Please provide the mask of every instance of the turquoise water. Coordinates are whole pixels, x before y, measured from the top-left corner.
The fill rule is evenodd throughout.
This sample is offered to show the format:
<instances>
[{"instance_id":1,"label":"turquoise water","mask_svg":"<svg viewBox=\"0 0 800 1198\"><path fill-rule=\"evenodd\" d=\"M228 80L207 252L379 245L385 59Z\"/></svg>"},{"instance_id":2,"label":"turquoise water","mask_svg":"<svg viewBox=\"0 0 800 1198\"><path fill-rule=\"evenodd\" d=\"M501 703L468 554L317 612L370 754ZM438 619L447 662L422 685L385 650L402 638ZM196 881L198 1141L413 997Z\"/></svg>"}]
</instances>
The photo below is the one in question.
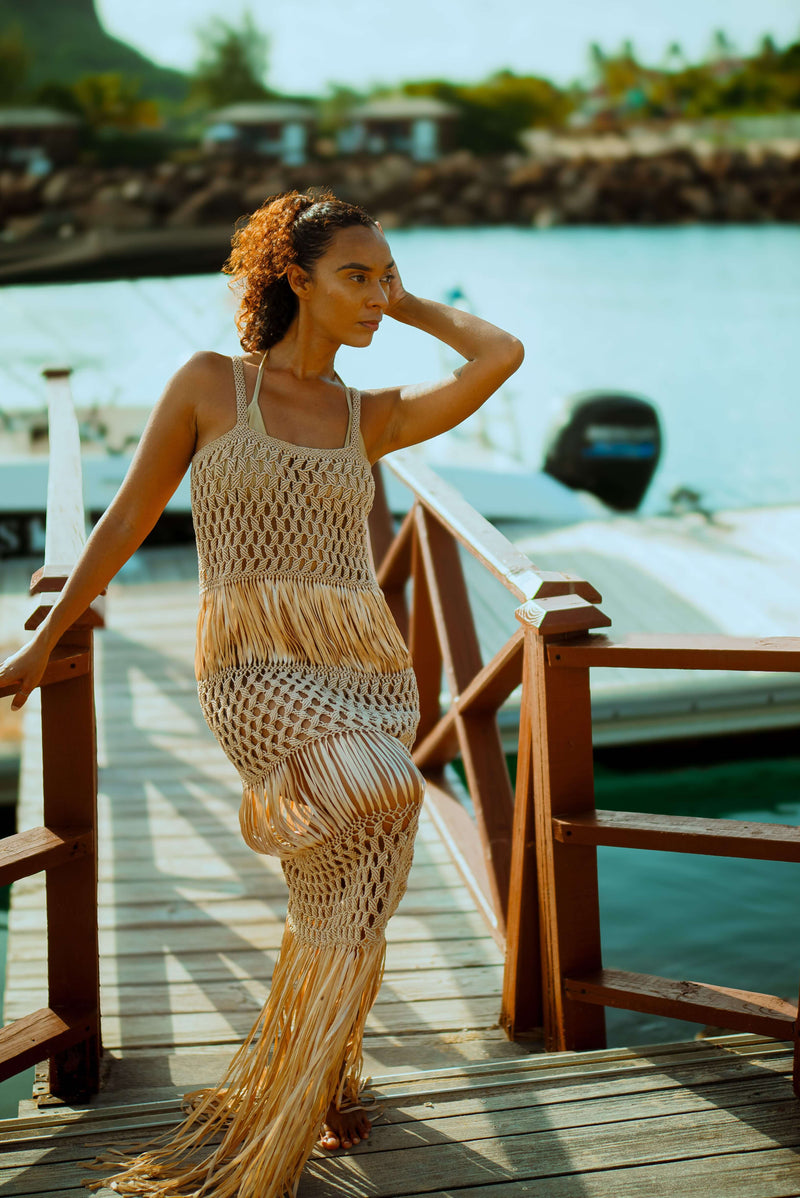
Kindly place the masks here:
<instances>
[{"instance_id":1,"label":"turquoise water","mask_svg":"<svg viewBox=\"0 0 800 1198\"><path fill-rule=\"evenodd\" d=\"M440 300L459 286L476 312L516 332L526 344L527 358L500 398L490 400L487 414L499 414L507 399L514 414L520 463L530 469L540 466L546 432L560 398L580 390L613 387L645 394L661 411L665 444L663 458L642 509L661 511L671 490L682 484L700 491L712 508L800 501L797 449L800 425L796 348L800 316L800 228L789 226L691 226L675 228L559 228L541 231L510 228L397 231L389 239L407 287ZM236 353L235 302L224 275L3 289L0 293L0 402L5 408L42 402L38 372L44 363L66 361L74 366L73 389L78 403L153 404L173 371L197 348ZM344 349L337 360L342 377L360 387L438 377L453 364L432 338L386 320L368 351Z\"/></svg>"}]
</instances>

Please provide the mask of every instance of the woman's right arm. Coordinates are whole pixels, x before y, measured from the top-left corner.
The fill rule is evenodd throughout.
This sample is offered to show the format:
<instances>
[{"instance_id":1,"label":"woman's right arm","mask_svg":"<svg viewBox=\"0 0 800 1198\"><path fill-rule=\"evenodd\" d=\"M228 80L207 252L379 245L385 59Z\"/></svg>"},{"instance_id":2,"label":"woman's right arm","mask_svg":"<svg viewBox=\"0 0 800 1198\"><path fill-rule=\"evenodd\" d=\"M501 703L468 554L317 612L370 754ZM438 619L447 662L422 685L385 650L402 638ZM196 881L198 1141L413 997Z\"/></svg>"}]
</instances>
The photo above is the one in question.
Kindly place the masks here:
<instances>
[{"instance_id":1,"label":"woman's right arm","mask_svg":"<svg viewBox=\"0 0 800 1198\"><path fill-rule=\"evenodd\" d=\"M20 708L41 678L53 647L62 635L104 589L153 528L190 465L197 437L197 402L209 377L209 355L200 351L174 374L151 412L130 465L117 494L92 531L57 600L31 640L0 665L0 685L20 683L11 707Z\"/></svg>"}]
</instances>

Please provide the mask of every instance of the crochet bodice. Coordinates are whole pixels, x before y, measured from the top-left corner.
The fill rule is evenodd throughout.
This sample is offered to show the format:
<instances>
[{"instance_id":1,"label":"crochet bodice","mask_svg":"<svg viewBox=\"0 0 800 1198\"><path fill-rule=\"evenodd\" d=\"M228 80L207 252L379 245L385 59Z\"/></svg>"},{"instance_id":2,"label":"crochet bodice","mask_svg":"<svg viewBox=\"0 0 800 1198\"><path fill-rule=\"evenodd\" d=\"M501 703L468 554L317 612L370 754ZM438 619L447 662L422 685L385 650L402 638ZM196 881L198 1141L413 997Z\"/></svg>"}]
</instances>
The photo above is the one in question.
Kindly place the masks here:
<instances>
[{"instance_id":1,"label":"crochet bodice","mask_svg":"<svg viewBox=\"0 0 800 1198\"><path fill-rule=\"evenodd\" d=\"M305 576L342 585L368 588L377 587L368 549L367 519L374 497L374 482L360 437L360 393L347 388L350 417L346 444L340 448L313 448L282 441L252 427L247 417L248 406L241 358L233 358L237 403L237 424L194 454L191 465L191 507L197 546L201 590L237 580L259 576Z\"/></svg>"}]
</instances>

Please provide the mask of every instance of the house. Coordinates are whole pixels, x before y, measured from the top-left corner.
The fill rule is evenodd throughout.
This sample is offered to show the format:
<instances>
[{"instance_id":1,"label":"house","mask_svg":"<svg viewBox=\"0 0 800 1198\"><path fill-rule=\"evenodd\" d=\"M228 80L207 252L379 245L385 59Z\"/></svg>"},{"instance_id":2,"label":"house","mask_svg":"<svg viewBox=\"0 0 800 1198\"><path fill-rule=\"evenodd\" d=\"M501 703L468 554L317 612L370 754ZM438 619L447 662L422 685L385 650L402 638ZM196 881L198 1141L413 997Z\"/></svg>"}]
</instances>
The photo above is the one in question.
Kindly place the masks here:
<instances>
[{"instance_id":1,"label":"house","mask_svg":"<svg viewBox=\"0 0 800 1198\"><path fill-rule=\"evenodd\" d=\"M202 140L203 149L211 153L246 153L290 165L302 165L307 159L309 134L316 122L316 115L310 107L295 102L275 101L239 103L230 105L209 114L207 127Z\"/></svg>"},{"instance_id":2,"label":"house","mask_svg":"<svg viewBox=\"0 0 800 1198\"><path fill-rule=\"evenodd\" d=\"M434 161L452 147L455 120L459 111L453 106L430 97L398 95L373 99L350 110L346 122L340 130L337 139L338 151L343 155L398 153L408 156L418 162Z\"/></svg>"},{"instance_id":3,"label":"house","mask_svg":"<svg viewBox=\"0 0 800 1198\"><path fill-rule=\"evenodd\" d=\"M77 153L83 121L78 115L42 106L0 107L0 163L4 166L23 166L29 173L48 174L53 165L73 161Z\"/></svg>"}]
</instances>

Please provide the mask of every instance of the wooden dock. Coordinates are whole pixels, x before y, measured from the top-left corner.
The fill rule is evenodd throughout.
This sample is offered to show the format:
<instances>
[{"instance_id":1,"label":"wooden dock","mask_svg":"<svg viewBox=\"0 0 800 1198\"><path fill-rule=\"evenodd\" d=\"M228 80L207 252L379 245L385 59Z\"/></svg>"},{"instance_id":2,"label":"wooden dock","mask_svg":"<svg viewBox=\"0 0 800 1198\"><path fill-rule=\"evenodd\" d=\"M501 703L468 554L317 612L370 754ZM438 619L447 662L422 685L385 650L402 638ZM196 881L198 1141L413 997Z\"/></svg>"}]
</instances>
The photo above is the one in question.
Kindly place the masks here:
<instances>
[{"instance_id":1,"label":"wooden dock","mask_svg":"<svg viewBox=\"0 0 800 1198\"><path fill-rule=\"evenodd\" d=\"M386 978L366 1031L367 1064L386 1109L369 1140L351 1153L311 1157L299 1197L481 1193L481 1198L530 1195L552 1198L624 1198L636 1195L771 1198L800 1194L800 1108L791 1091L791 1048L750 1034L648 1049L545 1054L538 1042L510 1043L498 1027L502 973L501 953L472 904L429 813L424 814L407 896L389 927ZM278 861L253 854L238 831L239 780L203 722L196 696L192 662L197 589L193 549L140 550L109 589L108 625L96 638L100 811L100 923L103 1056L101 1093L87 1106L23 1103L20 1119L1 1123L0 1195L77 1198L88 1161L104 1147L177 1121L182 1090L214 1082L263 1003L283 924L286 892ZM14 883L11 915L5 1015L7 1022L47 1003L43 875ZM36 691L26 709L19 828L40 824L41 766Z\"/></svg>"},{"instance_id":2,"label":"wooden dock","mask_svg":"<svg viewBox=\"0 0 800 1198\"><path fill-rule=\"evenodd\" d=\"M791 1052L787 1047L742 1036L695 1044L662 1046L649 1052L619 1051L541 1055L438 1072L413 1072L377 1079L385 1111L368 1140L350 1152L327 1156L315 1149L301 1180L299 1197L410 1198L414 1195L474 1195L478 1198L745 1198L795 1198L800 1191L800 1132L797 1103L790 1086ZM176 1121L179 1106L174 1099L45 1112L1 1124L0 1193L8 1198L25 1195L53 1198L87 1198L80 1184L94 1155L108 1146L140 1141Z\"/></svg>"}]
</instances>

